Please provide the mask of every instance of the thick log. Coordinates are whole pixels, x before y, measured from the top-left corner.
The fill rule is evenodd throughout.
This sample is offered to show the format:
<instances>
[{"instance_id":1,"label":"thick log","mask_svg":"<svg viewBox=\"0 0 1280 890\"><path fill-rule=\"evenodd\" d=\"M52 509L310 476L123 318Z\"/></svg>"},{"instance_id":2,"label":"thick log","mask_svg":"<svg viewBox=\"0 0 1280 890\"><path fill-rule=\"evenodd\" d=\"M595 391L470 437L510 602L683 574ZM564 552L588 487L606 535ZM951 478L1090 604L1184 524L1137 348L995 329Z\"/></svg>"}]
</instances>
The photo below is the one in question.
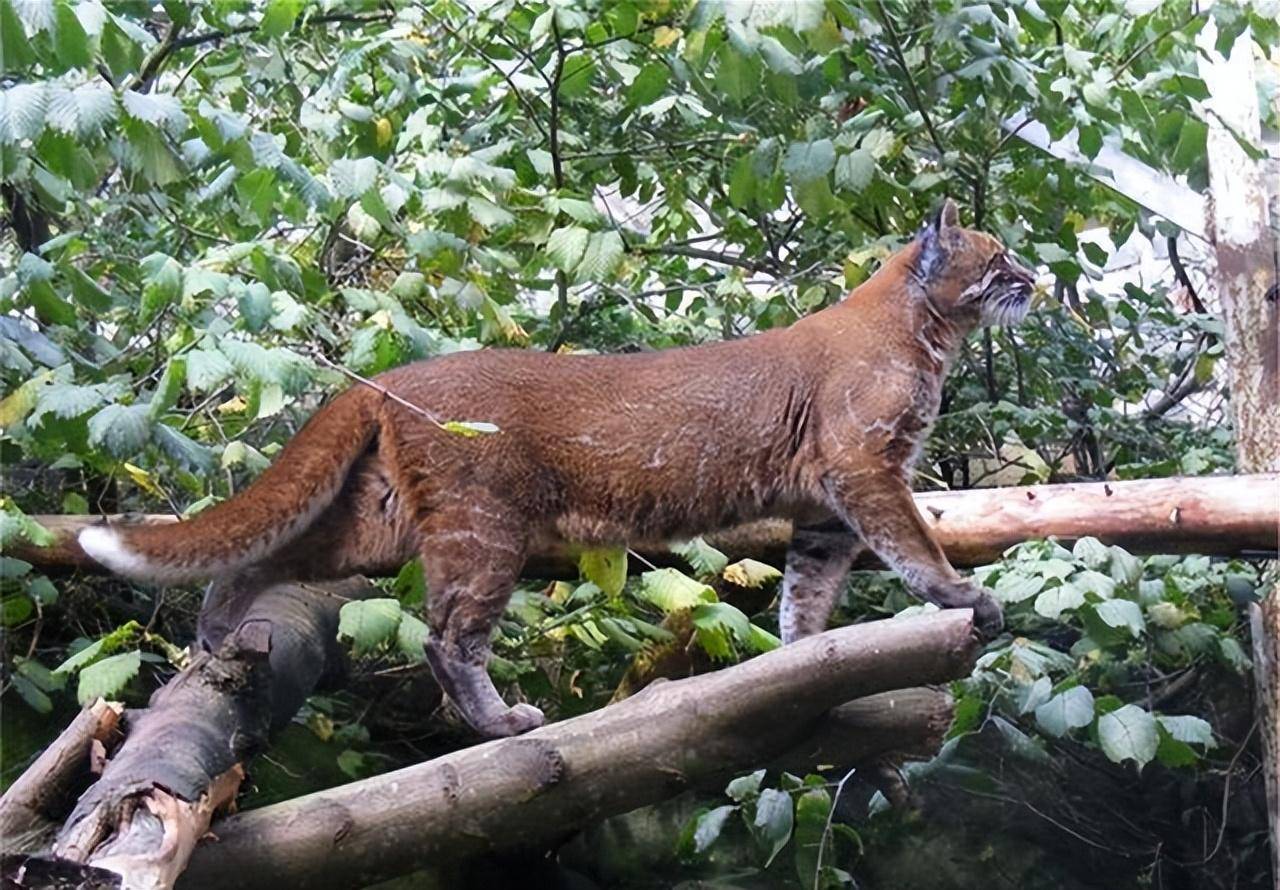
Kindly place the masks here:
<instances>
[{"instance_id":1,"label":"thick log","mask_svg":"<svg viewBox=\"0 0 1280 890\"><path fill-rule=\"evenodd\" d=\"M62 732L15 781L0 799L0 843L4 853L16 853L38 848L42 843L46 830L53 828L76 780L88 774L94 741L104 746L109 746L123 708L120 704L98 700L83 709Z\"/></svg>"},{"instance_id":2,"label":"thick log","mask_svg":"<svg viewBox=\"0 0 1280 890\"><path fill-rule=\"evenodd\" d=\"M232 886L242 888L357 886L483 853L553 844L585 824L673 796L705 779L765 763L790 751L812 735L823 715L846 701L889 690L949 680L969 672L976 649L970 611L956 610L835 629L709 675L655 684L623 702L522 736L494 741L398 771L228 818L215 825L217 837L199 845L178 886L184 890Z\"/></svg>"},{"instance_id":3,"label":"thick log","mask_svg":"<svg viewBox=\"0 0 1280 890\"><path fill-rule=\"evenodd\" d=\"M1196 477L1030 486L916 494L916 505L955 566L968 567L994 562L1009 547L1026 540L1054 536L1067 543L1088 535L1138 554L1192 553L1227 556L1276 552L1276 529L1280 521L1280 472L1249 475ZM62 568L102 571L75 543L74 534L102 517L78 515L44 515L33 517L60 538L49 549L18 545L11 554L45 569ZM780 565L790 536L789 522L764 520L706 536L710 542L733 559L749 557ZM569 546L557 546L532 555L524 573L531 577L561 578L577 576L576 560ZM664 545L632 545L647 561L657 564L675 564L677 560ZM171 516L148 515L139 517L111 517L118 521L172 522Z\"/></svg>"},{"instance_id":4,"label":"thick log","mask_svg":"<svg viewBox=\"0 0 1280 890\"><path fill-rule=\"evenodd\" d=\"M341 670L345 657L336 637L340 604L375 590L366 581L353 580L323 587L282 585L265 590L215 653L197 653L189 665L155 693L146 708L124 712L125 739L106 763L101 776L82 796L58 833L52 848L59 868L75 863L86 867L85 874L115 873L123 888L169 889L184 868L198 840L206 834L214 812L234 800L248 759L264 748L271 733L286 725L321 679ZM29 861L22 865L31 875L44 875ZM41 886L24 882L6 874L18 886Z\"/></svg>"}]
</instances>

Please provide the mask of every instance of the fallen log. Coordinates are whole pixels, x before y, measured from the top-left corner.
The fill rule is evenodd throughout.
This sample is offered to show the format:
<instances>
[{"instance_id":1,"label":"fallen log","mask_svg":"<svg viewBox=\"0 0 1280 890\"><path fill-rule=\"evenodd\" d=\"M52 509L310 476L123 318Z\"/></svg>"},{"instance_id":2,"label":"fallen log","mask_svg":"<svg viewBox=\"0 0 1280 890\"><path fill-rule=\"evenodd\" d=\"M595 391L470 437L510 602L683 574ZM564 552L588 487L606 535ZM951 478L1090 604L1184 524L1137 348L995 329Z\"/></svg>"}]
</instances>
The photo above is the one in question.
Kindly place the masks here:
<instances>
[{"instance_id":1,"label":"fallen log","mask_svg":"<svg viewBox=\"0 0 1280 890\"><path fill-rule=\"evenodd\" d=\"M782 757L798 746L809 746L826 713L851 700L899 688L949 680L967 674L977 649L969 610L954 610L910 618L885 620L830 631L711 674L685 680L656 683L624 702L517 737L493 741L418 765L224 819L215 826L216 838L200 843L177 887L187 890L232 886L243 888L358 886L479 854L552 845L586 824L676 795L683 790Z\"/></svg>"},{"instance_id":2,"label":"fallen log","mask_svg":"<svg viewBox=\"0 0 1280 890\"><path fill-rule=\"evenodd\" d=\"M994 562L1009 547L1032 538L1056 537L1067 543L1090 535L1138 554L1195 553L1208 555L1275 554L1277 547L1277 527L1280 523L1280 473L1231 476L1214 476L1028 486L916 494L916 506L955 566L968 567ZM74 534L104 517L81 515L42 515L33 517L57 536L57 543L45 549L19 543L10 554L47 570L62 568L102 571L75 543ZM790 523L783 521L760 521L706 536L708 540L734 560L748 557L780 565L790 536ZM526 576L553 578L577 577L576 559L570 547L559 544L532 555L525 569ZM647 562L670 565L678 562L665 545L633 545ZM107 517L120 522L173 522L173 516L153 515ZM859 564L870 568L874 560Z\"/></svg>"},{"instance_id":3,"label":"fallen log","mask_svg":"<svg viewBox=\"0 0 1280 890\"><path fill-rule=\"evenodd\" d=\"M215 652L196 653L190 664L153 694L147 708L124 712L125 739L107 761L99 779L81 796L53 842L54 862L6 860L6 886L36 887L51 874L65 873L72 863L84 866L84 875L116 874L123 888L169 889L185 867L196 842L207 832L213 813L233 801L245 773L244 764L265 746L270 735L288 723L320 680L339 674L346 658L336 636L340 605L376 590L362 579L322 586L282 585L265 590ZM13 872L20 866L28 877L19 879Z\"/></svg>"},{"instance_id":4,"label":"fallen log","mask_svg":"<svg viewBox=\"0 0 1280 890\"><path fill-rule=\"evenodd\" d=\"M76 781L88 773L95 741L104 747L110 744L123 708L118 704L98 700L83 709L62 732L13 783L0 799L0 841L6 854L36 849L44 845L46 834L55 829L60 810Z\"/></svg>"}]
</instances>

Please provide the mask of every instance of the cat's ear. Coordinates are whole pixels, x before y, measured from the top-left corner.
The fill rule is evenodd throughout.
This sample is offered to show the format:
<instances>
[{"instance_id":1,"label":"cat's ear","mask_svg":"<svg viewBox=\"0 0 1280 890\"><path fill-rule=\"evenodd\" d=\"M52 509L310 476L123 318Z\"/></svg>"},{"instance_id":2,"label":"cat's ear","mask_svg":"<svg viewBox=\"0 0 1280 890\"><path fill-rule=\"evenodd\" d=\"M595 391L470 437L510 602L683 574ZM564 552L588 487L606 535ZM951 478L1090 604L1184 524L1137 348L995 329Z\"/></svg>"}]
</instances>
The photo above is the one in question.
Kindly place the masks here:
<instances>
[{"instance_id":1,"label":"cat's ear","mask_svg":"<svg viewBox=\"0 0 1280 890\"><path fill-rule=\"evenodd\" d=\"M927 280L937 275L945 264L947 257L947 251L943 243L943 236L948 230L959 226L958 207L949 197L916 236L920 247L916 261L917 271L922 278Z\"/></svg>"},{"instance_id":2,"label":"cat's ear","mask_svg":"<svg viewBox=\"0 0 1280 890\"><path fill-rule=\"evenodd\" d=\"M955 227L959 225L959 214L958 207L954 201L948 197L944 201L936 216L936 226L939 231Z\"/></svg>"}]
</instances>

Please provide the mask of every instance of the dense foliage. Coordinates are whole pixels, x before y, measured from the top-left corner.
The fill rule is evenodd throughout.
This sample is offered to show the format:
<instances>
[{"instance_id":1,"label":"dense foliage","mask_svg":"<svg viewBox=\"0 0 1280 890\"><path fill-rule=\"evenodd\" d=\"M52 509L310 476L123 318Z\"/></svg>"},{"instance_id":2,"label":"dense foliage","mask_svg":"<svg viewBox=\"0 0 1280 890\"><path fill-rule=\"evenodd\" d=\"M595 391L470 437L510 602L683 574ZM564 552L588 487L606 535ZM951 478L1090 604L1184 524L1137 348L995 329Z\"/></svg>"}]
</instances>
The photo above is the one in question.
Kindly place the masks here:
<instances>
[{"instance_id":1,"label":"dense foliage","mask_svg":"<svg viewBox=\"0 0 1280 890\"><path fill-rule=\"evenodd\" d=\"M1063 164L1021 142L1009 120L1025 114L1059 137L1074 129L1086 157L1110 144L1201 189L1207 175L1194 38L1213 16L1223 46L1249 24L1260 44L1277 44L1276 3L1216 4L1209 13L1158 0L935 0L513 2L232 0L141 2L0 0L0 187L5 225L0 251L0 457L5 467L0 542L44 539L27 513L198 510L244 487L327 393L414 358L483 346L613 351L698 343L787 324L856 286L947 195L1055 280L1023 327L975 335L956 365L918 483L923 487L1212 472L1232 468L1231 437L1221 400L1219 324L1195 294L1197 271L1146 288L1104 277L1102 269L1134 232L1161 242L1179 234L1091 177L1088 164ZM1178 805L1197 834L1226 828L1215 799L1247 739L1238 711L1211 709L1213 684L1244 688L1239 604L1253 597L1253 567L1198 559L1142 561L1099 545L1031 542L981 574L1008 605L1012 630L959 687L954 742L926 769L990 796L1013 794L989 761L1001 743L1029 762L1148 765L1140 781L1184 794ZM520 590L503 625L494 674L559 717L603 705L626 671L690 620L707 656L730 660L776 645L768 612L750 616L718 593L724 583L767 591L778 573L758 564L732 565L699 540L681 548L689 571L653 570L626 583L624 554L588 554L581 582ZM195 594L45 576L18 559L0 558L6 749L37 744L78 696L143 692L184 658ZM697 820L678 848L695 861L739 809L768 863L794 835L796 879L838 885L875 857L856 855L890 814L857 831L832 816L833 782L754 778ZM278 755L308 779L262 779L259 799L386 768L457 742L448 737L419 746L422 719L339 695L314 698ZM421 660L421 572L410 565L380 599L348 605L341 628L370 680ZM1184 867L1206 886L1245 886L1261 872L1245 825L1220 856L1168 860L1169 836L1190 824L1171 817L1140 838L1115 839L1132 881ZM889 614L909 605L895 581L872 575L853 584L850 615ZM1046 826L1101 841L1078 811Z\"/></svg>"}]
</instances>

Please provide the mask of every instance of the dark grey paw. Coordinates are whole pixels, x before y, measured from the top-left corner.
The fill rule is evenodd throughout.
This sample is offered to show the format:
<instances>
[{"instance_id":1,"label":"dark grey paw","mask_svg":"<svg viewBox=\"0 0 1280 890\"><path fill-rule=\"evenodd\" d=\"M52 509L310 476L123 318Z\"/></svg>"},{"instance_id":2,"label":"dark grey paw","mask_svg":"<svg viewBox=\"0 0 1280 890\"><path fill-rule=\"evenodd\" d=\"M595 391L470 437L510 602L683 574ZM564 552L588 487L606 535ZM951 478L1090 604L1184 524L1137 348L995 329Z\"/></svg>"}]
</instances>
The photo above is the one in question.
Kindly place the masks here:
<instances>
[{"instance_id":1,"label":"dark grey paw","mask_svg":"<svg viewBox=\"0 0 1280 890\"><path fill-rule=\"evenodd\" d=\"M984 640L990 641L1000 633L1004 626L1004 621L1001 607L990 594L983 593L973 604L974 619L975 627Z\"/></svg>"}]
</instances>

